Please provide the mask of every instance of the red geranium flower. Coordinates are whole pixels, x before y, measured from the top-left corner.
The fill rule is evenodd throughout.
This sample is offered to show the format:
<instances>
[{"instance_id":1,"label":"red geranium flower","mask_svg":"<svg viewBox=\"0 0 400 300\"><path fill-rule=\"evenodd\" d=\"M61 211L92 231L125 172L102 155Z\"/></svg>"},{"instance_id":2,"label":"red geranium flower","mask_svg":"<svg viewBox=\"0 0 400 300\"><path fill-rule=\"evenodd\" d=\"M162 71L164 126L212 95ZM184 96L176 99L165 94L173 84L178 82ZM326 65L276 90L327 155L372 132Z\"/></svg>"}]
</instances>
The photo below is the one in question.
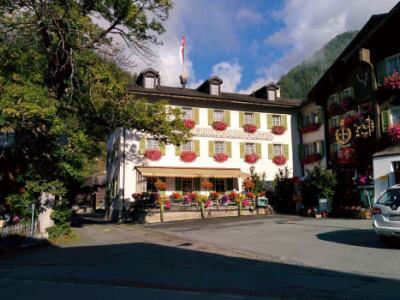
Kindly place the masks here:
<instances>
[{"instance_id":1,"label":"red geranium flower","mask_svg":"<svg viewBox=\"0 0 400 300\"><path fill-rule=\"evenodd\" d=\"M281 135L285 132L285 128L282 126L273 126L272 129L272 133L276 135Z\"/></svg>"},{"instance_id":2,"label":"red geranium flower","mask_svg":"<svg viewBox=\"0 0 400 300\"><path fill-rule=\"evenodd\" d=\"M392 141L396 142L400 140L400 123L396 123L394 124L389 126L388 129L388 135L391 139Z\"/></svg>"},{"instance_id":3,"label":"red geranium flower","mask_svg":"<svg viewBox=\"0 0 400 300\"><path fill-rule=\"evenodd\" d=\"M384 77L384 85L386 88L393 89L400 89L400 75L397 71L393 71L395 72L390 76Z\"/></svg>"},{"instance_id":4,"label":"red geranium flower","mask_svg":"<svg viewBox=\"0 0 400 300\"><path fill-rule=\"evenodd\" d=\"M248 133L255 133L257 130L257 126L253 124L244 124L243 127L244 131Z\"/></svg>"},{"instance_id":5,"label":"red geranium flower","mask_svg":"<svg viewBox=\"0 0 400 300\"><path fill-rule=\"evenodd\" d=\"M308 155L303 158L302 161L303 164L309 164L317 162L321 160L322 158L323 157L319 154L310 154L312 155Z\"/></svg>"},{"instance_id":6,"label":"red geranium flower","mask_svg":"<svg viewBox=\"0 0 400 300\"><path fill-rule=\"evenodd\" d=\"M259 160L259 156L257 154L253 153L254 154L247 154L245 157L245 162L248 163L255 163Z\"/></svg>"},{"instance_id":7,"label":"red geranium flower","mask_svg":"<svg viewBox=\"0 0 400 300\"><path fill-rule=\"evenodd\" d=\"M218 153L213 156L215 161L219 162L223 162L227 160L228 159L228 155L224 153Z\"/></svg>"},{"instance_id":8,"label":"red geranium flower","mask_svg":"<svg viewBox=\"0 0 400 300\"><path fill-rule=\"evenodd\" d=\"M231 192L229 195L229 197L232 201L238 198L238 193L234 192Z\"/></svg>"},{"instance_id":9,"label":"red geranium flower","mask_svg":"<svg viewBox=\"0 0 400 300\"><path fill-rule=\"evenodd\" d=\"M217 121L213 122L212 126L215 130L222 131L226 129L227 128L227 124L225 122L221 121Z\"/></svg>"},{"instance_id":10,"label":"red geranium flower","mask_svg":"<svg viewBox=\"0 0 400 300\"><path fill-rule=\"evenodd\" d=\"M246 196L248 197L246 198L254 199L255 198L255 194L251 192L247 192Z\"/></svg>"},{"instance_id":11,"label":"red geranium flower","mask_svg":"<svg viewBox=\"0 0 400 300\"><path fill-rule=\"evenodd\" d=\"M304 134L305 133L317 131L320 128L321 124L317 123L311 123L305 126L300 129L300 132Z\"/></svg>"},{"instance_id":12,"label":"red geranium flower","mask_svg":"<svg viewBox=\"0 0 400 300\"><path fill-rule=\"evenodd\" d=\"M181 156L180 154L180 159L185 162L192 162L197 158L197 154L193 151L182 151Z\"/></svg>"},{"instance_id":13,"label":"red geranium flower","mask_svg":"<svg viewBox=\"0 0 400 300\"><path fill-rule=\"evenodd\" d=\"M284 156L280 155L281 156L277 156L273 157L272 161L277 165L284 165L286 162L286 158Z\"/></svg>"},{"instance_id":14,"label":"red geranium flower","mask_svg":"<svg viewBox=\"0 0 400 300\"><path fill-rule=\"evenodd\" d=\"M162 156L162 152L158 149L149 149L145 151L144 156L149 159L155 161L156 161L160 160Z\"/></svg>"},{"instance_id":15,"label":"red geranium flower","mask_svg":"<svg viewBox=\"0 0 400 300\"><path fill-rule=\"evenodd\" d=\"M194 121L190 119L185 119L183 122L185 127L189 129L190 129L194 128L196 124L195 121Z\"/></svg>"}]
</instances>

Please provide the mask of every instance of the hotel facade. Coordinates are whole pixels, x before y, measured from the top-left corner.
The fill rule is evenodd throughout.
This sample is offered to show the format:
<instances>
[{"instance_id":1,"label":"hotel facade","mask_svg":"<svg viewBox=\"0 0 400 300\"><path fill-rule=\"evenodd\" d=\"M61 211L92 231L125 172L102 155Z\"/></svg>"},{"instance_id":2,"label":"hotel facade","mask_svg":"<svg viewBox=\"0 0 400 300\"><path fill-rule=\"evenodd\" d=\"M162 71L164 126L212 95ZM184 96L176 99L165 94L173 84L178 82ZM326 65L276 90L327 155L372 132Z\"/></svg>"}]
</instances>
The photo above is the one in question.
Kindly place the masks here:
<instances>
[{"instance_id":1,"label":"hotel facade","mask_svg":"<svg viewBox=\"0 0 400 300\"><path fill-rule=\"evenodd\" d=\"M222 80L215 76L207 80L196 89L181 87L169 87L160 85L161 79L159 73L152 69L146 69L140 73L136 81L129 89L129 93L153 103L159 100L168 100L168 105L181 109L185 125L191 128L192 137L189 142L181 146L161 145L151 136L126 128L117 128L107 142L107 180L110 199L133 200L133 194L153 191L155 180L160 179L165 182L167 195L175 191L184 193L194 191L203 193L202 182L207 180L213 183L213 190L220 192L241 191L243 179L250 176L252 172L263 178L266 183L272 182L279 168L288 167L291 176L301 176L301 167L298 155L300 140L297 124L301 101L297 99L281 99L278 85L273 83L267 84L249 95L221 92L223 84Z\"/></svg>"}]
</instances>

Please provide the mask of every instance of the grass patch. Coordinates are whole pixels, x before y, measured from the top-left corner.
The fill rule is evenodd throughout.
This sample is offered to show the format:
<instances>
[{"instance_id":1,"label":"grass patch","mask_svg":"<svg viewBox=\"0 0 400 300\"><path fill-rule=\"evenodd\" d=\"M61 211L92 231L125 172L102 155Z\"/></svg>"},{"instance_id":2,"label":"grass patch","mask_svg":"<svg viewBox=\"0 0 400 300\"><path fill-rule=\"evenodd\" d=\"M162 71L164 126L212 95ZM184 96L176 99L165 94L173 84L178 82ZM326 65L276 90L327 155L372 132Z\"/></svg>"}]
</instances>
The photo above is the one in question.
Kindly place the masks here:
<instances>
[{"instance_id":1,"label":"grass patch","mask_svg":"<svg viewBox=\"0 0 400 300\"><path fill-rule=\"evenodd\" d=\"M50 239L51 242L56 245L66 245L75 243L79 241L80 240L80 236L73 230L71 230L71 232L67 234L61 235Z\"/></svg>"}]
</instances>

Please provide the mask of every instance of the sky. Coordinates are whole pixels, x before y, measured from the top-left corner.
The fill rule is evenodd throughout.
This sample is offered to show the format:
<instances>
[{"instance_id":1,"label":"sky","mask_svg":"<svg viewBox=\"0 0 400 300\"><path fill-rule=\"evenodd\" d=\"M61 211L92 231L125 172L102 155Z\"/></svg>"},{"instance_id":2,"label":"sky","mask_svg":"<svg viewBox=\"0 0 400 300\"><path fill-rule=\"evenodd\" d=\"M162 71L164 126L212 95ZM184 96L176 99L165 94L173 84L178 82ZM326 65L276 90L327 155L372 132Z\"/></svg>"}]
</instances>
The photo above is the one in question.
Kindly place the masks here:
<instances>
[{"instance_id":1,"label":"sky","mask_svg":"<svg viewBox=\"0 0 400 300\"><path fill-rule=\"evenodd\" d=\"M276 81L293 67L305 60L336 35L349 30L359 30L367 22L371 15L388 12L399 0L174 0L174 6L166 23L166 33L161 36L164 45L151 46L154 56L150 62L136 60L136 66L129 71L138 73L148 66L160 71L161 85L179 86L179 75L183 72L179 59L179 50L182 34L186 35L186 72L189 76L189 87L196 88L205 80L213 75L223 78L222 91L229 92L249 93L272 81Z\"/></svg>"}]
</instances>

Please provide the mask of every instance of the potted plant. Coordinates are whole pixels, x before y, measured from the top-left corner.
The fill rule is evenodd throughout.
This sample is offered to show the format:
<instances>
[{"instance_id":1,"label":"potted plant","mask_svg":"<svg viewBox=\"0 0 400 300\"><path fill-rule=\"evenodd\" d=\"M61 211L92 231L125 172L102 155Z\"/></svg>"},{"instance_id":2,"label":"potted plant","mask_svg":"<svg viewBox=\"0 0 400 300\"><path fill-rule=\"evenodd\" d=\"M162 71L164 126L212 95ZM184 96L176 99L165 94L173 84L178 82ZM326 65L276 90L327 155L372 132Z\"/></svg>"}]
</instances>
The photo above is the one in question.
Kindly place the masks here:
<instances>
[{"instance_id":1,"label":"potted plant","mask_svg":"<svg viewBox=\"0 0 400 300\"><path fill-rule=\"evenodd\" d=\"M317 189L319 209L320 213L322 211L326 212L331 210L332 205L332 199L334 195L337 181L336 174L329 170L322 169L316 166L310 174L308 179L310 184Z\"/></svg>"}]
</instances>

